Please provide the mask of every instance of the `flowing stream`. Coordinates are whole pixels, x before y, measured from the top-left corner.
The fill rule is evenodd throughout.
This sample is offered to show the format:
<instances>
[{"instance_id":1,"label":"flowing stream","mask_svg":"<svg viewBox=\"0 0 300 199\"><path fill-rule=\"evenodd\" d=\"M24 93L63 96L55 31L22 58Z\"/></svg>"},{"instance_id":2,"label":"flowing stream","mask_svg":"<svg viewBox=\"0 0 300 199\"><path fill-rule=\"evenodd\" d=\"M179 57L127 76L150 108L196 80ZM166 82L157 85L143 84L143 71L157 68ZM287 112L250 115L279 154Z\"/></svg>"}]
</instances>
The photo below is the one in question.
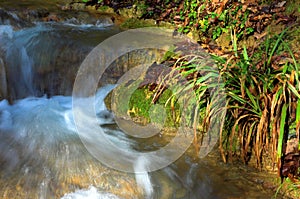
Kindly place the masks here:
<instances>
[{"instance_id":1,"label":"flowing stream","mask_svg":"<svg viewBox=\"0 0 300 199\"><path fill-rule=\"evenodd\" d=\"M72 114L72 88L78 67L90 50L106 38L119 32L118 27L105 23L84 24L76 23L72 20L61 23L36 23L31 27L16 28L8 23L0 25L0 123L0 198L55 198L70 199L93 198L97 199L122 198L149 198L167 199L183 198L190 199L243 198L272 198L273 192L262 188L258 181L253 180L256 172L243 166L235 167L230 167L219 162L216 154L212 153L203 159L199 160L192 156L192 148L177 161L168 167L151 173L135 174L121 172L108 168L89 154L77 134ZM100 87L96 94L96 100L99 104L97 112L98 120L108 139L127 150L135 150L140 146L137 140L131 138L121 131L114 122L112 113L107 110L104 101L105 97L115 86L108 84ZM153 145L159 144L161 138L157 136Z\"/></svg>"}]
</instances>

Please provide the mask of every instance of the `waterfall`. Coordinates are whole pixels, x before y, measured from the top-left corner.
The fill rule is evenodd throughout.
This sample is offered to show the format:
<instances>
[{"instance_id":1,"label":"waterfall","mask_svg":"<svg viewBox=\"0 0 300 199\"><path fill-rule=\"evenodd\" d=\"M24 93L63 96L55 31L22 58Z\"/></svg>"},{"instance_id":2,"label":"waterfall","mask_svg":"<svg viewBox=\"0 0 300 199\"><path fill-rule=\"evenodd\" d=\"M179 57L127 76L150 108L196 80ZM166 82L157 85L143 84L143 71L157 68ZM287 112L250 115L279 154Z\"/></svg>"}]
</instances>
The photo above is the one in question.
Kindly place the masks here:
<instances>
[{"instance_id":1,"label":"waterfall","mask_svg":"<svg viewBox=\"0 0 300 199\"><path fill-rule=\"evenodd\" d=\"M0 97L12 100L34 96L39 97L47 94L48 97L58 95L72 95L73 85L79 67L82 62L91 49L108 37L121 31L113 26L104 27L99 24L96 26L88 26L52 23L40 23L35 26L16 30L11 25L0 25L0 79L6 73L7 90L4 97L3 88L0 88ZM2 72L4 67L5 73Z\"/></svg>"},{"instance_id":2,"label":"waterfall","mask_svg":"<svg viewBox=\"0 0 300 199\"><path fill-rule=\"evenodd\" d=\"M33 71L32 66L33 68L33 62L28 55L26 50L25 47L21 47L21 65L22 77L24 81L25 85L31 96L35 96L35 89L33 85Z\"/></svg>"},{"instance_id":3,"label":"waterfall","mask_svg":"<svg viewBox=\"0 0 300 199\"><path fill-rule=\"evenodd\" d=\"M0 41L3 45L1 47L4 55L2 59L2 64L6 74L7 92L5 98L9 93L12 98L21 98L29 96L36 96L37 94L36 89L33 83L34 74L33 69L34 63L31 57L29 57L28 52L26 48L26 41L35 35L30 34L25 38L19 38L18 35L23 31L15 32L11 26L7 25L2 25L4 26L0 26Z\"/></svg>"},{"instance_id":4,"label":"waterfall","mask_svg":"<svg viewBox=\"0 0 300 199\"><path fill-rule=\"evenodd\" d=\"M137 159L134 166L135 173L135 177L138 185L139 186L144 190L146 199L151 199L152 197L153 191L153 187L152 185L150 176L148 172L146 172L147 170L147 165L151 164L150 163L145 157L141 156L137 158ZM140 171L146 171L144 172L138 172Z\"/></svg>"},{"instance_id":5,"label":"waterfall","mask_svg":"<svg viewBox=\"0 0 300 199\"><path fill-rule=\"evenodd\" d=\"M7 81L5 65L4 61L4 57L1 52L3 50L4 50L2 45L4 45L5 41L11 39L13 36L13 30L11 26L7 25L0 25L0 45L1 43L0 50L0 99L3 98L4 98L8 95Z\"/></svg>"},{"instance_id":6,"label":"waterfall","mask_svg":"<svg viewBox=\"0 0 300 199\"><path fill-rule=\"evenodd\" d=\"M18 43L14 43L14 41L12 41L12 42L6 53L6 62L7 66L6 68L8 76L7 75L8 88L13 98L23 98L29 96L37 96L37 92L35 86L33 83L34 74L33 73L33 61L28 55L28 53L24 45Z\"/></svg>"}]
</instances>

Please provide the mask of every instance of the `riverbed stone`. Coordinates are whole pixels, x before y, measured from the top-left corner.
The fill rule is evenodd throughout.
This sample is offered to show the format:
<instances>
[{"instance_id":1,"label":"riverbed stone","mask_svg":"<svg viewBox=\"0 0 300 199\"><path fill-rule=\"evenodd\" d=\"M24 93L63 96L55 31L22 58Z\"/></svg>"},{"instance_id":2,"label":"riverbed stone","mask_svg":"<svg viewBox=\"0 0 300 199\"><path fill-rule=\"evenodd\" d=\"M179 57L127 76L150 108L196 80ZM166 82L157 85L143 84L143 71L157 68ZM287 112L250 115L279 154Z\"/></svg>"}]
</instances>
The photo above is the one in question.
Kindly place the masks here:
<instances>
[{"instance_id":1,"label":"riverbed stone","mask_svg":"<svg viewBox=\"0 0 300 199\"><path fill-rule=\"evenodd\" d=\"M73 10L84 10L85 8L85 3L81 2L77 3L73 3L71 6Z\"/></svg>"},{"instance_id":2,"label":"riverbed stone","mask_svg":"<svg viewBox=\"0 0 300 199\"><path fill-rule=\"evenodd\" d=\"M7 84L6 73L4 63L2 59L0 57L0 100L6 98L7 96Z\"/></svg>"}]
</instances>

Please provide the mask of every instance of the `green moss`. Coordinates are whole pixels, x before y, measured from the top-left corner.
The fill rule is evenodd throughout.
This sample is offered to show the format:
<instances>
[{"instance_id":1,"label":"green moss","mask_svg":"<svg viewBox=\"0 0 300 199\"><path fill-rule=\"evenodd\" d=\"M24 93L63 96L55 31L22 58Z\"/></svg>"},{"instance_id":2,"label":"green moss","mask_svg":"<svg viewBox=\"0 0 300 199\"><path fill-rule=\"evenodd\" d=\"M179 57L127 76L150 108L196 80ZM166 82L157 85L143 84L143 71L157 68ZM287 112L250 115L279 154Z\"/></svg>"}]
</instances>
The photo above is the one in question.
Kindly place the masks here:
<instances>
[{"instance_id":1,"label":"green moss","mask_svg":"<svg viewBox=\"0 0 300 199\"><path fill-rule=\"evenodd\" d=\"M300 1L300 0L289 0L291 1L287 1L286 9L286 13L288 14L295 13L297 14L297 12L299 17L300 9L299 5Z\"/></svg>"},{"instance_id":2,"label":"green moss","mask_svg":"<svg viewBox=\"0 0 300 199\"><path fill-rule=\"evenodd\" d=\"M108 6L100 6L98 9L99 12L110 13L114 13L114 12L113 8L112 8Z\"/></svg>"},{"instance_id":3,"label":"green moss","mask_svg":"<svg viewBox=\"0 0 300 199\"><path fill-rule=\"evenodd\" d=\"M121 28L128 29L140 28L147 27L154 27L156 26L155 21L156 20L143 20L135 18L130 18L126 20L125 19L125 23L124 21L120 26Z\"/></svg>"},{"instance_id":4,"label":"green moss","mask_svg":"<svg viewBox=\"0 0 300 199\"><path fill-rule=\"evenodd\" d=\"M162 93L156 103L153 103L152 100L155 94L155 91L149 91L149 89L146 85L145 87L137 89L132 93L129 103L129 113L132 118L136 121L145 121L145 119L147 123L153 123L169 127L178 125L179 122L180 108L179 104L175 102L175 103L171 105L171 100L168 99L173 95L171 90L167 89Z\"/></svg>"},{"instance_id":5,"label":"green moss","mask_svg":"<svg viewBox=\"0 0 300 199\"><path fill-rule=\"evenodd\" d=\"M149 89L142 88L141 89L137 89L133 92L129 102L129 112L131 117L142 117L147 119L147 123L148 122L150 121L149 110L151 106L152 94L152 93L147 90Z\"/></svg>"}]
</instances>

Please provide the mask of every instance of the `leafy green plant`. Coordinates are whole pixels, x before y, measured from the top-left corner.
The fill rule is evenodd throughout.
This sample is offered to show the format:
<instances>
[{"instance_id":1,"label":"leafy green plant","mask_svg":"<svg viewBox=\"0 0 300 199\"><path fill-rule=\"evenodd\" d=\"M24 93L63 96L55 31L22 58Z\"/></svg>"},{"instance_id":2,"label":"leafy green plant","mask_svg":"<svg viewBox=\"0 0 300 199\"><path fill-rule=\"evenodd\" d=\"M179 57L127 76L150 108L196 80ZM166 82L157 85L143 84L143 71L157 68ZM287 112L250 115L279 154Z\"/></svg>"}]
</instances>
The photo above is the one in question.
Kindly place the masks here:
<instances>
[{"instance_id":1,"label":"leafy green plant","mask_svg":"<svg viewBox=\"0 0 300 199\"><path fill-rule=\"evenodd\" d=\"M184 119L185 125L194 130L194 146L196 147L196 151L199 152L199 148L202 143L202 137L208 130L211 124L222 119L222 115L226 110L221 108L225 105L225 95L223 91L224 87L222 80L220 77L219 71L216 65L209 60L211 59L206 60L202 56L194 55L186 55L178 58L172 66L173 70L161 80L167 82L171 85L176 85L172 89L173 93L166 102L166 106L169 103L172 108L174 99L185 100L178 104L183 104L182 111L184 108L184 118L180 117L181 123ZM183 85L179 82L185 82ZM156 92L159 93L160 89Z\"/></svg>"},{"instance_id":2,"label":"leafy green plant","mask_svg":"<svg viewBox=\"0 0 300 199\"><path fill-rule=\"evenodd\" d=\"M226 85L228 100L228 113L226 121L234 121L228 123L227 127L221 135L221 143L220 147L223 159L226 161L227 156L231 157L240 151L240 155L246 164L254 152L258 168L262 167L263 153L273 154L271 156L274 163L278 162L278 169L281 170L281 164L283 152L282 147L286 142L286 137L289 132L287 127L290 126L290 131L295 132L299 132L299 126L295 125L299 123L300 113L294 108L297 101L297 107L300 106L298 102L300 98L299 91L299 66L291 50L283 39L286 33L286 29L280 34L266 40L263 50L265 53L259 64L253 64L255 57L250 57L245 45L242 50L238 49L238 40L234 28L231 35L234 54L228 61L218 60L224 67L222 70ZM274 61L274 57L283 52L285 56L289 55L292 59L288 59L284 66L278 67ZM296 111L295 117L292 116L293 109ZM239 150L235 150L238 146Z\"/></svg>"},{"instance_id":3,"label":"leafy green plant","mask_svg":"<svg viewBox=\"0 0 300 199\"><path fill-rule=\"evenodd\" d=\"M236 33L236 37L238 40L242 38L252 34L254 32L254 28L246 25L249 19L248 17L250 13L249 10L242 11L242 5L234 6L227 5L227 6L223 8L221 12L219 11L207 12L204 6L208 6L207 2L203 2L194 0L192 1L184 1L184 10L180 11L179 14L181 20L184 21L184 25L178 28L180 32L187 33L194 29L199 31L205 35L212 35L212 39L216 39L224 33L228 33L232 29L234 29Z\"/></svg>"}]
</instances>

